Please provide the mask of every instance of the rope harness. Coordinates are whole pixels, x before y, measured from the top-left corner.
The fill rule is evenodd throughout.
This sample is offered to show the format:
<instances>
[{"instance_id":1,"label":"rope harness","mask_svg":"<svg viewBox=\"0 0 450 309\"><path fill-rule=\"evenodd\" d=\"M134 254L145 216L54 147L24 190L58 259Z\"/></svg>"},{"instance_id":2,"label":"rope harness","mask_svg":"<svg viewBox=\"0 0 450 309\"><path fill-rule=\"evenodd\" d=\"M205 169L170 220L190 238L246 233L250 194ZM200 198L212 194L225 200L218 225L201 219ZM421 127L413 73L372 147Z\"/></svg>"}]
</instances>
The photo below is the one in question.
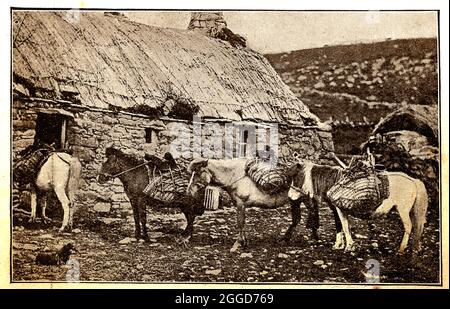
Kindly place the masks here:
<instances>
[{"instance_id":1,"label":"rope harness","mask_svg":"<svg viewBox=\"0 0 450 309\"><path fill-rule=\"evenodd\" d=\"M147 166L147 170L148 168L148 163L150 163L149 161L145 161L144 163L138 165L123 171L116 174L103 173L99 173L99 175L101 175L107 178L115 178L127 173L136 169L143 166Z\"/></svg>"}]
</instances>

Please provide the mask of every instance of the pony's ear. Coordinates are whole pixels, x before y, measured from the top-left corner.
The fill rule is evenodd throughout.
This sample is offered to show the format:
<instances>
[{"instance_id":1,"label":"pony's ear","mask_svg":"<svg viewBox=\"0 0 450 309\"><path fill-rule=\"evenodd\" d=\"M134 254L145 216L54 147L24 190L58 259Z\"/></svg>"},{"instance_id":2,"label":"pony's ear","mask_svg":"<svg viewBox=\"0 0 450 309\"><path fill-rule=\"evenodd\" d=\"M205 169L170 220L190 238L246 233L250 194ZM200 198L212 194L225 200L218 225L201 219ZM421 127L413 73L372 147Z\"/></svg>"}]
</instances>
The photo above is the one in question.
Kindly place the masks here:
<instances>
[{"instance_id":1,"label":"pony's ear","mask_svg":"<svg viewBox=\"0 0 450 309\"><path fill-rule=\"evenodd\" d=\"M158 157L154 155L148 154L147 153L144 155L144 159L149 162L155 165L160 165L162 164L162 160Z\"/></svg>"},{"instance_id":2,"label":"pony's ear","mask_svg":"<svg viewBox=\"0 0 450 309\"><path fill-rule=\"evenodd\" d=\"M191 172L198 171L202 168L207 166L208 162L208 159L205 159L201 158L199 159L195 159L189 164L188 171Z\"/></svg>"}]
</instances>

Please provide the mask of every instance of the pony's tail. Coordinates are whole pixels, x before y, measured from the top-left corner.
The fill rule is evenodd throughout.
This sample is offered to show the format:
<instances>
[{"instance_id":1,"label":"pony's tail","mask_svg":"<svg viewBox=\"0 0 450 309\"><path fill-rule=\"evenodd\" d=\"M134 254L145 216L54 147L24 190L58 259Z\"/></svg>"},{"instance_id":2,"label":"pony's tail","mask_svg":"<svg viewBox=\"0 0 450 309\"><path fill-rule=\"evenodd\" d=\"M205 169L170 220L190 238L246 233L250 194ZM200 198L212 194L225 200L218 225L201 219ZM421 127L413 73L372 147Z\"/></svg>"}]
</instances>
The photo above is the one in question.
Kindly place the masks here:
<instances>
[{"instance_id":1,"label":"pony's tail","mask_svg":"<svg viewBox=\"0 0 450 309\"><path fill-rule=\"evenodd\" d=\"M66 190L70 201L72 204L74 201L75 193L77 190L79 185L79 181L81 176L81 171L82 167L80 161L76 158L74 157L73 156L69 162L69 178L67 184Z\"/></svg>"},{"instance_id":2,"label":"pony's tail","mask_svg":"<svg viewBox=\"0 0 450 309\"><path fill-rule=\"evenodd\" d=\"M412 244L412 253L416 254L421 250L420 240L426 221L426 217L428 205L428 194L425 186L421 180L415 180L415 182L417 193L415 201L413 207L412 217L413 221Z\"/></svg>"}]
</instances>

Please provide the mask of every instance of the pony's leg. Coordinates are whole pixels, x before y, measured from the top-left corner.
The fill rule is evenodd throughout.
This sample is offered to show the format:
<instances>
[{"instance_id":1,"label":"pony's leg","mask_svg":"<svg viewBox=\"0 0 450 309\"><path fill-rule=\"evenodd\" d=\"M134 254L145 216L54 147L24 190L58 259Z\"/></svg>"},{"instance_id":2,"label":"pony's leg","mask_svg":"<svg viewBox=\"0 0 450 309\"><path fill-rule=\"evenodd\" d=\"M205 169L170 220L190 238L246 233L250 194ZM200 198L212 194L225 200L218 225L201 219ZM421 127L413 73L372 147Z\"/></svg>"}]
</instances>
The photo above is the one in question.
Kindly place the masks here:
<instances>
[{"instance_id":1,"label":"pony's leg","mask_svg":"<svg viewBox=\"0 0 450 309\"><path fill-rule=\"evenodd\" d=\"M75 207L75 204L73 202L73 200L70 200L69 218L68 222L68 226L70 230L73 228L73 219L76 205Z\"/></svg>"},{"instance_id":2,"label":"pony's leg","mask_svg":"<svg viewBox=\"0 0 450 309\"><path fill-rule=\"evenodd\" d=\"M31 197L31 212L29 222L35 222L36 220L37 199L37 195L36 190L32 185L30 189Z\"/></svg>"},{"instance_id":3,"label":"pony's leg","mask_svg":"<svg viewBox=\"0 0 450 309\"><path fill-rule=\"evenodd\" d=\"M345 245L344 234L345 233L341 231L337 233L336 234L335 244L333 245L333 249L336 250L340 250L344 249Z\"/></svg>"},{"instance_id":4,"label":"pony's leg","mask_svg":"<svg viewBox=\"0 0 450 309\"><path fill-rule=\"evenodd\" d=\"M44 192L44 194L40 195L38 199L40 204L42 208L41 217L43 223L46 224L52 221L49 217L46 216L45 212L47 208L47 197Z\"/></svg>"},{"instance_id":5,"label":"pony's leg","mask_svg":"<svg viewBox=\"0 0 450 309\"><path fill-rule=\"evenodd\" d=\"M329 204L329 206L332 211L334 218L335 222L336 236L335 244L333 245L333 249L338 250L343 250L345 246L344 233L342 229L342 224L338 214L337 209L336 207Z\"/></svg>"},{"instance_id":6,"label":"pony's leg","mask_svg":"<svg viewBox=\"0 0 450 309\"><path fill-rule=\"evenodd\" d=\"M46 198L39 197L41 198L37 198L41 201L39 203L41 206L41 218L42 218L45 223L47 218L48 220L48 217L46 215L46 206L47 202Z\"/></svg>"},{"instance_id":7,"label":"pony's leg","mask_svg":"<svg viewBox=\"0 0 450 309\"><path fill-rule=\"evenodd\" d=\"M241 247L246 245L246 238L244 230L245 224L245 206L243 202L241 201L236 201L237 211L237 217L238 233L238 238L230 250L230 252L234 252L238 251Z\"/></svg>"},{"instance_id":8,"label":"pony's leg","mask_svg":"<svg viewBox=\"0 0 450 309\"><path fill-rule=\"evenodd\" d=\"M305 201L305 206L307 207L308 211L308 215L306 225L306 227L310 229L310 233L312 241L313 240L317 240L319 239L318 235L319 221L319 208L316 199L307 199L306 203Z\"/></svg>"},{"instance_id":9,"label":"pony's leg","mask_svg":"<svg viewBox=\"0 0 450 309\"><path fill-rule=\"evenodd\" d=\"M193 232L193 225L195 218L194 207L185 205L186 208L182 208L187 222L186 228L182 231L181 236L180 242L186 246L187 246L192 236Z\"/></svg>"},{"instance_id":10,"label":"pony's leg","mask_svg":"<svg viewBox=\"0 0 450 309\"><path fill-rule=\"evenodd\" d=\"M47 203L46 194L42 192L37 192L37 199L40 206L41 204L41 218L44 224L46 224L50 222L51 220L46 215L46 207Z\"/></svg>"},{"instance_id":11,"label":"pony's leg","mask_svg":"<svg viewBox=\"0 0 450 309\"><path fill-rule=\"evenodd\" d=\"M137 198L132 198L134 199L130 199L130 202L133 210L133 214L135 225L135 238L140 240L141 236L140 217L139 205L137 200L135 199Z\"/></svg>"},{"instance_id":12,"label":"pony's leg","mask_svg":"<svg viewBox=\"0 0 450 309\"><path fill-rule=\"evenodd\" d=\"M139 218L142 229L142 238L145 242L149 242L150 240L148 234L147 227L146 222L147 224L147 219L146 206L145 201L141 198L139 198L139 204L138 206L140 211Z\"/></svg>"},{"instance_id":13,"label":"pony's leg","mask_svg":"<svg viewBox=\"0 0 450 309\"><path fill-rule=\"evenodd\" d=\"M67 193L69 200L70 204L69 215L68 225L71 230L73 227L73 219L75 211L76 205L74 201L75 199L75 193L73 188L70 188L68 185L68 193Z\"/></svg>"},{"instance_id":14,"label":"pony's leg","mask_svg":"<svg viewBox=\"0 0 450 309\"><path fill-rule=\"evenodd\" d=\"M70 201L70 206L71 204L69 215L69 227L72 228L73 226L73 222L74 214L76 210L75 195L77 190L79 186L79 180L81 176L81 168L82 168L81 164L79 160L75 158L71 158L73 159L70 162L69 173L69 177L67 185L67 194Z\"/></svg>"},{"instance_id":15,"label":"pony's leg","mask_svg":"<svg viewBox=\"0 0 450 309\"><path fill-rule=\"evenodd\" d=\"M188 208L184 210L183 213L185 216L187 223L187 225L185 229L183 230L182 235L182 236L190 238L192 236L193 230L193 225L195 217L194 211L192 207L186 207Z\"/></svg>"},{"instance_id":16,"label":"pony's leg","mask_svg":"<svg viewBox=\"0 0 450 309\"><path fill-rule=\"evenodd\" d=\"M68 226L70 210L70 205L71 203L69 199L66 195L65 188L60 186L58 186L54 188L55 193L61 204L63 209L63 214L64 212L63 218L62 225L59 231L64 231Z\"/></svg>"},{"instance_id":17,"label":"pony's leg","mask_svg":"<svg viewBox=\"0 0 450 309\"><path fill-rule=\"evenodd\" d=\"M354 249L354 243L352 238L350 232L348 221L348 215L343 212L343 211L336 207L336 210L341 221L343 230L345 237L346 242L345 251L353 251Z\"/></svg>"},{"instance_id":18,"label":"pony's leg","mask_svg":"<svg viewBox=\"0 0 450 309\"><path fill-rule=\"evenodd\" d=\"M412 243L412 257L415 258L417 254L421 249L420 239L423 232L424 226L426 222L426 218L428 206L428 196L427 191L424 185L420 180L416 180L417 195L412 207L413 212L412 213L413 222Z\"/></svg>"},{"instance_id":19,"label":"pony's leg","mask_svg":"<svg viewBox=\"0 0 450 309\"><path fill-rule=\"evenodd\" d=\"M73 222L74 214L76 210L76 203L75 205L74 200L72 196L71 198L69 193L69 199L70 203L69 205L70 207L69 212L69 216L68 225L69 229L72 229L73 227Z\"/></svg>"},{"instance_id":20,"label":"pony's leg","mask_svg":"<svg viewBox=\"0 0 450 309\"><path fill-rule=\"evenodd\" d=\"M399 256L404 254L408 244L409 238L412 228L412 222L409 213L410 209L402 208L401 208L397 206L397 210L399 214L403 224L404 228L404 234L398 252Z\"/></svg>"},{"instance_id":21,"label":"pony's leg","mask_svg":"<svg viewBox=\"0 0 450 309\"><path fill-rule=\"evenodd\" d=\"M301 212L300 205L301 201L300 200L296 200L296 201L291 200L290 202L291 206L291 210L292 220L291 224L285 234L283 238L284 241L289 242L295 229L298 225L301 219Z\"/></svg>"},{"instance_id":22,"label":"pony's leg","mask_svg":"<svg viewBox=\"0 0 450 309\"><path fill-rule=\"evenodd\" d=\"M390 199L385 199L379 207L377 207L377 208L371 216L371 218L378 218L385 215L395 206L392 200Z\"/></svg>"}]
</instances>

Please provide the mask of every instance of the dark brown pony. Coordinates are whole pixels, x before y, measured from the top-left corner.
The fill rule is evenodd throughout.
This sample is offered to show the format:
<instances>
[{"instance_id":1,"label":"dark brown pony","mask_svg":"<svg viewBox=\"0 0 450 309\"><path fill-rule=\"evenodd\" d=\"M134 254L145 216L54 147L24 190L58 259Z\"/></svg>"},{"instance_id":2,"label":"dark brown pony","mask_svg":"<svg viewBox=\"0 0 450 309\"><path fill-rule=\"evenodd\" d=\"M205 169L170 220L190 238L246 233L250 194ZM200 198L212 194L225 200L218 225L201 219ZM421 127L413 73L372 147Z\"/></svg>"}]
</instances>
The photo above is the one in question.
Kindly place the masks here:
<instances>
[{"instance_id":1,"label":"dark brown pony","mask_svg":"<svg viewBox=\"0 0 450 309\"><path fill-rule=\"evenodd\" d=\"M116 177L120 179L132 206L135 224L135 238L140 239L149 240L146 223L147 205L155 209L163 207L168 207L179 208L184 214L188 223L181 236L187 241L192 236L193 228L193 223L196 215L202 215L204 211L203 196L200 191L195 197L184 194L178 198L172 203L168 204L154 199L144 194L144 190L151 180L151 175L154 171L158 172L168 164L162 164L161 159L153 156L146 157L149 161L125 153L120 150L111 147L106 149L106 159L101 168L98 179L99 183L104 183L109 180Z\"/></svg>"}]
</instances>

